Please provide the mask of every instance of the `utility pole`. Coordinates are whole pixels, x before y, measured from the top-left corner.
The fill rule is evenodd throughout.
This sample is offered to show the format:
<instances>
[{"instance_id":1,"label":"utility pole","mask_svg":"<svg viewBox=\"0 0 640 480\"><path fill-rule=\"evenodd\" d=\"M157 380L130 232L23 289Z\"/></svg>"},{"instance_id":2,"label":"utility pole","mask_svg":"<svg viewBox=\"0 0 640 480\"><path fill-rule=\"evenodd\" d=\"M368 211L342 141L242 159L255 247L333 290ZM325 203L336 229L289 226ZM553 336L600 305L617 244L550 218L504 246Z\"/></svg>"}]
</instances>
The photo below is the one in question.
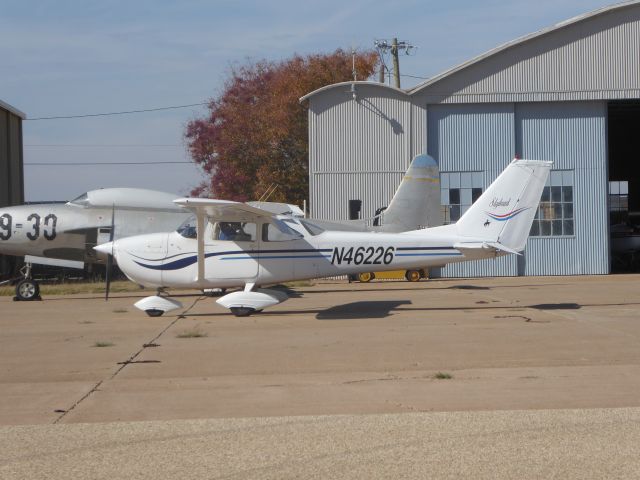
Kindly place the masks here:
<instances>
[{"instance_id":1,"label":"utility pole","mask_svg":"<svg viewBox=\"0 0 640 480\"><path fill-rule=\"evenodd\" d=\"M396 88L400 88L400 75L399 66L398 49L399 47L397 38L394 37L392 40L391 52L393 59L393 65L395 84Z\"/></svg>"},{"instance_id":2,"label":"utility pole","mask_svg":"<svg viewBox=\"0 0 640 480\"><path fill-rule=\"evenodd\" d=\"M393 58L393 72L396 88L400 88L399 54L399 50L404 50L407 56L411 50L416 47L405 41L398 42L397 38L393 38L391 44L386 40L375 40L374 44L379 54L381 62L379 77L380 82L384 84L384 75L386 66L384 60L384 55L388 52L390 52Z\"/></svg>"}]
</instances>

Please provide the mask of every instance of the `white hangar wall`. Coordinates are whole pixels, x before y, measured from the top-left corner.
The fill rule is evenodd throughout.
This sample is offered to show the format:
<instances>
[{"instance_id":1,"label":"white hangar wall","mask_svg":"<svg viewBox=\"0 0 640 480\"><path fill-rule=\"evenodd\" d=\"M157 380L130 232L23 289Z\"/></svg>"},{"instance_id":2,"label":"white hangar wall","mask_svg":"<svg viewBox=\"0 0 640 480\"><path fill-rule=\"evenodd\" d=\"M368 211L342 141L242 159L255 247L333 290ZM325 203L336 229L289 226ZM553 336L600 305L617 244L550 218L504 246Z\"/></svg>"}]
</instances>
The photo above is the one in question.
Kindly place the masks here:
<instances>
[{"instance_id":1,"label":"white hangar wall","mask_svg":"<svg viewBox=\"0 0 640 480\"><path fill-rule=\"evenodd\" d=\"M373 83L355 83L356 101L351 94L351 83L332 85L311 93L301 100L309 102L310 170L312 215L323 218L347 218L347 201L352 198L364 200L364 216L371 216L376 208L387 204L409 161L416 154L427 152L435 158L442 172L481 172L485 188L514 156L547 159L555 161L553 178L570 183L573 190L574 229L570 234L530 238L525 255L449 266L436 273L446 276L602 274L610 272L607 183L608 177L607 128L609 100L640 100L640 0L600 9L508 43L441 74L407 91Z\"/></svg>"},{"instance_id":2,"label":"white hangar wall","mask_svg":"<svg viewBox=\"0 0 640 480\"><path fill-rule=\"evenodd\" d=\"M404 91L365 82L355 82L353 92L351 83L334 86L329 95L319 95L309 103L309 162L311 215L316 218L327 219L346 219L348 215L348 200L359 199L363 201L362 217L367 219L373 216L377 208L388 204L408 167L412 158L426 149L425 125L426 119L425 109L406 101Z\"/></svg>"}]
</instances>

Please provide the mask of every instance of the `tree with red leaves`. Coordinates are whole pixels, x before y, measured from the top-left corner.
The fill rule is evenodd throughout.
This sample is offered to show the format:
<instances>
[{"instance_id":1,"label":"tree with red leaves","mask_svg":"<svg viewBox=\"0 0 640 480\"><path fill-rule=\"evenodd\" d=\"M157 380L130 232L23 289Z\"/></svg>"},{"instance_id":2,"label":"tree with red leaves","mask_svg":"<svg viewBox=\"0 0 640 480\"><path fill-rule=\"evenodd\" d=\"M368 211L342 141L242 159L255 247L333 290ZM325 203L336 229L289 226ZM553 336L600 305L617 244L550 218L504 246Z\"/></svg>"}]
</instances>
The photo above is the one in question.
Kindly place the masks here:
<instances>
[{"instance_id":1,"label":"tree with red leaves","mask_svg":"<svg viewBox=\"0 0 640 480\"><path fill-rule=\"evenodd\" d=\"M323 86L352 79L352 56L348 52L337 50L330 54L317 54L304 57L296 55L290 59L279 62L262 61L248 64L233 69L221 95L210 101L208 117L188 122L184 135L193 161L202 167L210 179L192 191L192 195L242 201L259 199L273 184L278 187L268 200L300 204L308 197L308 131L307 106L300 103L299 98L312 91ZM375 50L355 54L356 68L359 79L366 79L374 73L378 59Z\"/></svg>"}]
</instances>

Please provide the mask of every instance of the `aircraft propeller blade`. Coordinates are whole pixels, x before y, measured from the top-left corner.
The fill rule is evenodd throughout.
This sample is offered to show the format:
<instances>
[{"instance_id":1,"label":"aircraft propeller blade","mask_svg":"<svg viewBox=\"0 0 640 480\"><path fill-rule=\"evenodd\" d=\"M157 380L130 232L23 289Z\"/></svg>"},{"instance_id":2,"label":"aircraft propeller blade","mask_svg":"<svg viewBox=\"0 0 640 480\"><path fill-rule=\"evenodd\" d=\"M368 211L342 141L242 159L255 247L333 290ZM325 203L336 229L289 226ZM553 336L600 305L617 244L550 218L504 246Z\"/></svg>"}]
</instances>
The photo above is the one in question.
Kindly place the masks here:
<instances>
[{"instance_id":1,"label":"aircraft propeller blade","mask_svg":"<svg viewBox=\"0 0 640 480\"><path fill-rule=\"evenodd\" d=\"M112 207L112 212L111 225L109 239L111 243L111 252L107 255L107 259L105 277L106 286L105 293L105 301L108 301L109 297L111 279L111 275L113 266L113 243L115 231L115 204Z\"/></svg>"}]
</instances>

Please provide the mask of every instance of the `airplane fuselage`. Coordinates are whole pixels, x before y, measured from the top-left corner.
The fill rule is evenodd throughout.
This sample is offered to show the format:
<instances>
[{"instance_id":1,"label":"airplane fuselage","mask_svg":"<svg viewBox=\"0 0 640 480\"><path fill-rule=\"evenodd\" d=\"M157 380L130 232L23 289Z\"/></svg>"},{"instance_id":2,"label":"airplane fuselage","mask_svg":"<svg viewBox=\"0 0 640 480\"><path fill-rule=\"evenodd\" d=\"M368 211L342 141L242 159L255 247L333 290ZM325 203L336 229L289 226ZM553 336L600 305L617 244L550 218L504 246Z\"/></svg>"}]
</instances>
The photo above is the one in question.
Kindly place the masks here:
<instances>
[{"instance_id":1,"label":"airplane fuselage","mask_svg":"<svg viewBox=\"0 0 640 480\"><path fill-rule=\"evenodd\" d=\"M0 254L21 256L27 255L100 264L106 257L92 249L95 245L109 241L113 212L116 239L151 232L166 231L174 228L188 217L189 213L173 208L151 210L139 208L115 208L85 207L69 204L35 204L0 208Z\"/></svg>"},{"instance_id":2,"label":"airplane fuselage","mask_svg":"<svg viewBox=\"0 0 640 480\"><path fill-rule=\"evenodd\" d=\"M364 235L358 232L346 232L326 231L314 236L305 232L305 236L294 240L271 242L259 240L238 242L219 240L205 241L203 277L199 280L196 239L183 237L176 232L123 239L117 242L115 254L120 267L132 281L147 286L159 287L224 288L242 286L248 283L263 285L294 280L299 280L365 272L436 266L471 259L453 246L454 240L449 226L433 228L427 237L422 231L399 234L380 233ZM476 253L473 258L486 258L482 253ZM486 257L494 257L495 253L487 253ZM297 231L303 232L301 225Z\"/></svg>"}]
</instances>

